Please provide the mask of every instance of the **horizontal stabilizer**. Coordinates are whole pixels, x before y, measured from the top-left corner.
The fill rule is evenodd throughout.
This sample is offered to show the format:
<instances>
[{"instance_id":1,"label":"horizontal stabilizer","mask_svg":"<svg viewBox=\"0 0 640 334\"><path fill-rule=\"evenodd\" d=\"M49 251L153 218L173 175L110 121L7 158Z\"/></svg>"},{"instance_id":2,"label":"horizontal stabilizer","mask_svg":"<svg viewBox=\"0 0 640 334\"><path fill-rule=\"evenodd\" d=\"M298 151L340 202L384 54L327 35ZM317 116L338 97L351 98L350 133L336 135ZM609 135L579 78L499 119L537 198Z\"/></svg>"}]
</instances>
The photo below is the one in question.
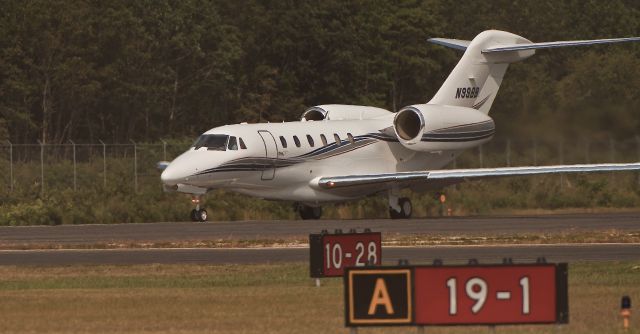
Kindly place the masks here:
<instances>
[{"instance_id":1,"label":"horizontal stabilizer","mask_svg":"<svg viewBox=\"0 0 640 334\"><path fill-rule=\"evenodd\" d=\"M464 40L453 39L437 38L429 38L428 42L440 45L458 50L460 50L465 51L470 43L472 41Z\"/></svg>"},{"instance_id":2,"label":"horizontal stabilizer","mask_svg":"<svg viewBox=\"0 0 640 334\"><path fill-rule=\"evenodd\" d=\"M553 42L531 43L517 44L493 46L482 50L482 53L504 52L525 50L538 49L544 49L564 47L579 46L603 44L607 44L623 42L631 42L640 41L640 37L631 37L627 38L602 39L590 40L562 41Z\"/></svg>"}]
</instances>

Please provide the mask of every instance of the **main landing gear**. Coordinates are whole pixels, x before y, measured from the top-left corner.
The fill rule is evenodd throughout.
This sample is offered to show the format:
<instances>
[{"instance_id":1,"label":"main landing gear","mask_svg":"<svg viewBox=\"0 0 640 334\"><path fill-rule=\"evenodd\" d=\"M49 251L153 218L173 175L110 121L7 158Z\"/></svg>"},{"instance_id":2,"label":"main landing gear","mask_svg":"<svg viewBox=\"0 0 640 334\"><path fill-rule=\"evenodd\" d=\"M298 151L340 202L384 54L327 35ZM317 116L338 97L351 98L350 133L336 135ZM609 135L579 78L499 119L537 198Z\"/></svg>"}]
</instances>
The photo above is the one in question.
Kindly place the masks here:
<instances>
[{"instance_id":1,"label":"main landing gear","mask_svg":"<svg viewBox=\"0 0 640 334\"><path fill-rule=\"evenodd\" d=\"M303 220L316 220L321 218L322 212L322 207L318 206L317 207L298 204L296 209Z\"/></svg>"},{"instance_id":2,"label":"main landing gear","mask_svg":"<svg viewBox=\"0 0 640 334\"><path fill-rule=\"evenodd\" d=\"M412 204L409 198L398 198L397 196L390 194L389 197L389 214L391 219L406 219L411 218L412 212Z\"/></svg>"},{"instance_id":3,"label":"main landing gear","mask_svg":"<svg viewBox=\"0 0 640 334\"><path fill-rule=\"evenodd\" d=\"M198 221L203 222L207 221L208 215L206 210L201 208L200 207L200 197L198 196L192 196L192 203L196 204L196 208L191 211L191 220L195 222Z\"/></svg>"}]
</instances>

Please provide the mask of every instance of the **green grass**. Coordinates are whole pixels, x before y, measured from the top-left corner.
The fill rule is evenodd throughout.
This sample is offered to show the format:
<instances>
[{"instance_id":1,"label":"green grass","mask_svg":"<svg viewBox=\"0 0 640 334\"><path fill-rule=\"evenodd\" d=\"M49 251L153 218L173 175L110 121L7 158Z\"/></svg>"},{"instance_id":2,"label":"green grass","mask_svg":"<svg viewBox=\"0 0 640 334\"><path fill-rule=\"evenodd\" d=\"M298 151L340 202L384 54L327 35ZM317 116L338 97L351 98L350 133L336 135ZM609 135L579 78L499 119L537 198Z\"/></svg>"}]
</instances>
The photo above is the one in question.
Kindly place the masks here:
<instances>
[{"instance_id":1,"label":"green grass","mask_svg":"<svg viewBox=\"0 0 640 334\"><path fill-rule=\"evenodd\" d=\"M85 332L104 333L108 332L201 333L345 333L343 307L342 283L340 279L324 279L322 288L314 287L305 264L241 265L208 266L200 265L78 266L50 267L10 266L0 267L0 333L39 332L76 333ZM563 333L620 333L619 298L626 293L636 302L640 297L640 263L603 262L570 264L570 324L558 329ZM501 333L557 333L556 326L507 326L496 329ZM469 327L451 328L437 327L426 329L430 333L449 333L488 332L487 327ZM361 329L365 333L415 333L415 328ZM637 333L640 326L637 316L631 321Z\"/></svg>"}]
</instances>

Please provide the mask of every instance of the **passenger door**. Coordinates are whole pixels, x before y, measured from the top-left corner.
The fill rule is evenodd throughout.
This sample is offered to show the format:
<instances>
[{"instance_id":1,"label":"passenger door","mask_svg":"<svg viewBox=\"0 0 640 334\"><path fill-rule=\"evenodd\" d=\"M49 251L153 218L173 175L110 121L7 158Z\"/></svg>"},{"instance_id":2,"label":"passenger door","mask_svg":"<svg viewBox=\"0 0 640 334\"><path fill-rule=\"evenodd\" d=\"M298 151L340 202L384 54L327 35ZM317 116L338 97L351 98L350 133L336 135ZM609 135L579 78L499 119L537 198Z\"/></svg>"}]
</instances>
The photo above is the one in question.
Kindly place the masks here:
<instances>
[{"instance_id":1,"label":"passenger door","mask_svg":"<svg viewBox=\"0 0 640 334\"><path fill-rule=\"evenodd\" d=\"M275 167L277 158L278 158L276 141L272 134L269 131L261 130L257 132L261 137L263 141L265 148L265 156L267 163L269 167L265 168L262 172L261 180L273 180L275 176Z\"/></svg>"}]
</instances>

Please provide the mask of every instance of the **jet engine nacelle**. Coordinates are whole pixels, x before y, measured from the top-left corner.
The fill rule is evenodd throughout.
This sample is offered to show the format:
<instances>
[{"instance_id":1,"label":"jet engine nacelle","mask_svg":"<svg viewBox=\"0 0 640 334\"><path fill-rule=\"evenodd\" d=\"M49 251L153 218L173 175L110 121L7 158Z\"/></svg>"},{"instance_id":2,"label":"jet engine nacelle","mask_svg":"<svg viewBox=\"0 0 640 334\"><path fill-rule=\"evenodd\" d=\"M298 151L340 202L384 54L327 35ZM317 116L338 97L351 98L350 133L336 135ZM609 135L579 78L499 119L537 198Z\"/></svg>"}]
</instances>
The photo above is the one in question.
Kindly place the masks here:
<instances>
[{"instance_id":1,"label":"jet engine nacelle","mask_svg":"<svg viewBox=\"0 0 640 334\"><path fill-rule=\"evenodd\" d=\"M390 111L380 108L367 106L349 105L333 104L331 105L321 105L312 107L308 109L302 114L301 121L307 121L314 120L312 121L327 120L356 120L369 119L393 115Z\"/></svg>"},{"instance_id":2,"label":"jet engine nacelle","mask_svg":"<svg viewBox=\"0 0 640 334\"><path fill-rule=\"evenodd\" d=\"M466 149L477 146L490 140L496 130L493 120L487 115L475 109L463 107L433 105L428 104L406 106L396 114L393 124L395 133L402 145L411 150L427 152Z\"/></svg>"}]
</instances>

